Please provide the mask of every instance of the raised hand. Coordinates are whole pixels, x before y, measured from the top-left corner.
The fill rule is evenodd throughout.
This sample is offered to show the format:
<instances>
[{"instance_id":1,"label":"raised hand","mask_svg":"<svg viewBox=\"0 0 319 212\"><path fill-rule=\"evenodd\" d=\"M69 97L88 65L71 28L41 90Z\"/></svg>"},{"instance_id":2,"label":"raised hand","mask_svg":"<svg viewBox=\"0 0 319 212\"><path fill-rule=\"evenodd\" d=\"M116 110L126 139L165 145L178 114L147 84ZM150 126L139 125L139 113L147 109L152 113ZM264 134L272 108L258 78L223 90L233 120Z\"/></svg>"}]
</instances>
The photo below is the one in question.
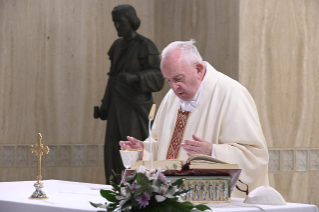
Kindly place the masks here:
<instances>
[{"instance_id":1,"label":"raised hand","mask_svg":"<svg viewBox=\"0 0 319 212\"><path fill-rule=\"evenodd\" d=\"M120 141L119 144L120 145L122 150L144 150L144 146L142 141L141 143L141 141L129 136L127 136L128 141Z\"/></svg>"},{"instance_id":2,"label":"raised hand","mask_svg":"<svg viewBox=\"0 0 319 212\"><path fill-rule=\"evenodd\" d=\"M136 139L133 137L127 136L128 141L120 141L119 144L120 145L122 150L142 150L141 157L140 159L142 159L144 154L144 146L143 142L139 141L141 140Z\"/></svg>"},{"instance_id":3,"label":"raised hand","mask_svg":"<svg viewBox=\"0 0 319 212\"><path fill-rule=\"evenodd\" d=\"M211 143L204 140L194 135L192 136L194 140L185 140L184 143L181 144L181 147L186 151L188 156L190 156L194 154L202 154L211 156L212 152L213 145Z\"/></svg>"}]
</instances>

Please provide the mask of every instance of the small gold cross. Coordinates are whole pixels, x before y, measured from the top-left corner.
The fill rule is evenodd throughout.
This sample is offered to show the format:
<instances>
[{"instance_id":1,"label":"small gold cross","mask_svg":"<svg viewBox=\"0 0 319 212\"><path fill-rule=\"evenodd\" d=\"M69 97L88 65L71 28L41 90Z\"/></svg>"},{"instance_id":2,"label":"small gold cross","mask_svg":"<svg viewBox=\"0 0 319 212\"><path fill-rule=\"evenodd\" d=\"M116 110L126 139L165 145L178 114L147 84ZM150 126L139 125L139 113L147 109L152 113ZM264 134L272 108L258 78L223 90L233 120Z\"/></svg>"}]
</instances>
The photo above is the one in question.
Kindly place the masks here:
<instances>
[{"instance_id":1,"label":"small gold cross","mask_svg":"<svg viewBox=\"0 0 319 212\"><path fill-rule=\"evenodd\" d=\"M43 147L43 144L41 144L42 135L39 132L37 136L38 142L35 146L31 145L29 149L32 154L34 151L37 156L37 183L39 184L43 184L39 181L42 179L41 172L41 157L43 154L43 152L47 154L49 153L49 147L47 146Z\"/></svg>"}]
</instances>

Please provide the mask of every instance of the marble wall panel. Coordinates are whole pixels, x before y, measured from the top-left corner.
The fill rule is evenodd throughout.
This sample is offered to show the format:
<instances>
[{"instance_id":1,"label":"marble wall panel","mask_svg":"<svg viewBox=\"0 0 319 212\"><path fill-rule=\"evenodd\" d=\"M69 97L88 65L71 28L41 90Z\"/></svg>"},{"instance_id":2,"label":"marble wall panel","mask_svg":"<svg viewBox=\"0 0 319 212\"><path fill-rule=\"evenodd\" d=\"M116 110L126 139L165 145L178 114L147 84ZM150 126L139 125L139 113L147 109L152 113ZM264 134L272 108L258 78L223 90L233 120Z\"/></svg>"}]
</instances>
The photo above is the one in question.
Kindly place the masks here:
<instances>
[{"instance_id":1,"label":"marble wall panel","mask_svg":"<svg viewBox=\"0 0 319 212\"><path fill-rule=\"evenodd\" d=\"M269 163L268 167L269 171L280 171L280 162L281 164L280 155L280 150L276 150L272 149L273 150L269 150Z\"/></svg>"},{"instance_id":2,"label":"marble wall panel","mask_svg":"<svg viewBox=\"0 0 319 212\"><path fill-rule=\"evenodd\" d=\"M296 150L296 171L308 171L308 150Z\"/></svg>"},{"instance_id":3,"label":"marble wall panel","mask_svg":"<svg viewBox=\"0 0 319 212\"><path fill-rule=\"evenodd\" d=\"M29 146L24 145L20 145L16 147L16 166L19 167L28 167L30 162L29 161Z\"/></svg>"},{"instance_id":4,"label":"marble wall panel","mask_svg":"<svg viewBox=\"0 0 319 212\"><path fill-rule=\"evenodd\" d=\"M44 153L43 156L44 164L42 165L47 166L57 166L58 164L58 147L54 145L48 145L49 149L49 153L47 154Z\"/></svg>"},{"instance_id":5,"label":"marble wall panel","mask_svg":"<svg viewBox=\"0 0 319 212\"><path fill-rule=\"evenodd\" d=\"M58 158L59 162L59 166L70 166L71 164L71 146L69 145L63 145L59 146L59 154L58 152L59 156Z\"/></svg>"},{"instance_id":6,"label":"marble wall panel","mask_svg":"<svg viewBox=\"0 0 319 212\"><path fill-rule=\"evenodd\" d=\"M72 165L75 166L85 166L86 162L85 147L84 145L73 145L72 148Z\"/></svg>"},{"instance_id":7,"label":"marble wall panel","mask_svg":"<svg viewBox=\"0 0 319 212\"><path fill-rule=\"evenodd\" d=\"M1 166L4 167L14 167L15 165L15 146L5 145L3 147L2 145Z\"/></svg>"},{"instance_id":8,"label":"marble wall panel","mask_svg":"<svg viewBox=\"0 0 319 212\"><path fill-rule=\"evenodd\" d=\"M294 153L295 155L294 150L283 150L281 151L282 155L281 153L282 159L281 161L282 165L282 171L294 171L294 157L295 159L294 155Z\"/></svg>"},{"instance_id":9,"label":"marble wall panel","mask_svg":"<svg viewBox=\"0 0 319 212\"><path fill-rule=\"evenodd\" d=\"M309 150L310 155L309 160L309 170L312 171L319 171L319 149L313 149Z\"/></svg>"},{"instance_id":10,"label":"marble wall panel","mask_svg":"<svg viewBox=\"0 0 319 212\"><path fill-rule=\"evenodd\" d=\"M98 161L99 163L98 158L99 160L98 152L99 154L98 147L100 146L96 145L88 145L86 148L86 162L87 166L98 166Z\"/></svg>"},{"instance_id":11,"label":"marble wall panel","mask_svg":"<svg viewBox=\"0 0 319 212\"><path fill-rule=\"evenodd\" d=\"M30 157L31 163L31 167L36 167L37 165L37 161L38 159L36 154L34 153L30 154L31 156Z\"/></svg>"}]
</instances>

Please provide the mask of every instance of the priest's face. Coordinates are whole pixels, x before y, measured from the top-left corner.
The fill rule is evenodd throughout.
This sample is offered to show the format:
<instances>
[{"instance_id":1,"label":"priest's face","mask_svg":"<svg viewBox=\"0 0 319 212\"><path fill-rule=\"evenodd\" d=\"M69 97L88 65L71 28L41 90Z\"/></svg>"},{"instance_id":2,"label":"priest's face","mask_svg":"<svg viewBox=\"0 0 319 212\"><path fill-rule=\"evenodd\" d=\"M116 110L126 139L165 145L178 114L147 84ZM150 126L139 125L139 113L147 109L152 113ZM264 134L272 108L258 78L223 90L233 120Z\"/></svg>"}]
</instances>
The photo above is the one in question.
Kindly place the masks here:
<instances>
[{"instance_id":1,"label":"priest's face","mask_svg":"<svg viewBox=\"0 0 319 212\"><path fill-rule=\"evenodd\" d=\"M169 56L162 61L161 65L161 69L164 77L170 85L171 89L173 90L177 97L185 101L191 100L195 95L199 87L204 76L205 70L204 66L200 63L190 64L188 62L182 61L178 62L178 58L174 54L173 56Z\"/></svg>"},{"instance_id":2,"label":"priest's face","mask_svg":"<svg viewBox=\"0 0 319 212\"><path fill-rule=\"evenodd\" d=\"M131 27L131 25L129 21L124 17L124 15L119 12L117 13L115 13L112 17L114 24L115 27L117 31L119 37L127 37L134 31Z\"/></svg>"}]
</instances>

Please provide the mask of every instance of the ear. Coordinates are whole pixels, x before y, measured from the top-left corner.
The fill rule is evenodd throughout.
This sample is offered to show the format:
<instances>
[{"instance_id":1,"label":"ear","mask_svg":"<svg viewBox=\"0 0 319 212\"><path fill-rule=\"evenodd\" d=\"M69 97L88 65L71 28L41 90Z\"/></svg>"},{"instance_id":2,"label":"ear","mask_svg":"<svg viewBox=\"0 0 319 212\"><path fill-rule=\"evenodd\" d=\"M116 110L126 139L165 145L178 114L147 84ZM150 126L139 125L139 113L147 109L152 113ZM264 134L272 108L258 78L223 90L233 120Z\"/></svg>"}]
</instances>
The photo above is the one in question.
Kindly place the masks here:
<instances>
[{"instance_id":1,"label":"ear","mask_svg":"<svg viewBox=\"0 0 319 212\"><path fill-rule=\"evenodd\" d=\"M196 63L195 66L197 73L198 79L201 80L203 79L205 72L205 66L204 68L203 64L199 63Z\"/></svg>"}]
</instances>

